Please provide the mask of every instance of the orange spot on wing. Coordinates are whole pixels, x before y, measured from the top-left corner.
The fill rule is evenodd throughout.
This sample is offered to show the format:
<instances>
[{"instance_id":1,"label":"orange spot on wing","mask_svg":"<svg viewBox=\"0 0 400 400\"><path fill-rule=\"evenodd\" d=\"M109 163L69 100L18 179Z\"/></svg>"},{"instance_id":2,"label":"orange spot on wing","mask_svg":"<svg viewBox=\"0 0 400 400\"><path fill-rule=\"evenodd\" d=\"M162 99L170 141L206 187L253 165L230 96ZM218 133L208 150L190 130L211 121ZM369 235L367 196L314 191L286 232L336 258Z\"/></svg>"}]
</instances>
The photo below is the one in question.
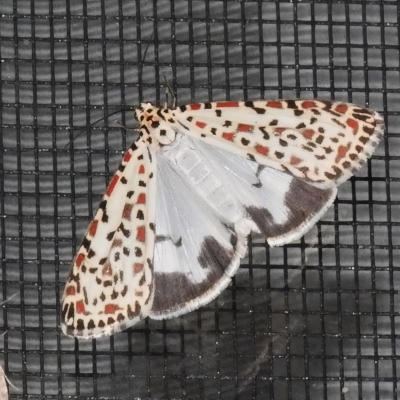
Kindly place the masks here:
<instances>
[{"instance_id":1,"label":"orange spot on wing","mask_svg":"<svg viewBox=\"0 0 400 400\"><path fill-rule=\"evenodd\" d=\"M140 165L139 170L139 174L144 174L145 173L145 169L144 165Z\"/></svg>"},{"instance_id":2,"label":"orange spot on wing","mask_svg":"<svg viewBox=\"0 0 400 400\"><path fill-rule=\"evenodd\" d=\"M349 119L351 118L347 119L346 123L349 127L353 129L353 133L356 134L359 128L358 122L353 119Z\"/></svg>"},{"instance_id":3,"label":"orange spot on wing","mask_svg":"<svg viewBox=\"0 0 400 400\"><path fill-rule=\"evenodd\" d=\"M343 146L339 146L338 150L338 154L343 157L344 156L345 156L348 150L348 148Z\"/></svg>"},{"instance_id":4,"label":"orange spot on wing","mask_svg":"<svg viewBox=\"0 0 400 400\"><path fill-rule=\"evenodd\" d=\"M99 221L95 220L91 223L89 230L89 234L92 236L94 236L97 230L98 222Z\"/></svg>"},{"instance_id":5,"label":"orange spot on wing","mask_svg":"<svg viewBox=\"0 0 400 400\"><path fill-rule=\"evenodd\" d=\"M217 102L216 107L222 108L225 107L238 107L239 105L239 103L237 102Z\"/></svg>"},{"instance_id":6,"label":"orange spot on wing","mask_svg":"<svg viewBox=\"0 0 400 400\"><path fill-rule=\"evenodd\" d=\"M276 101L268 101L266 104L267 107L276 108L282 108L283 106L282 102Z\"/></svg>"},{"instance_id":7,"label":"orange spot on wing","mask_svg":"<svg viewBox=\"0 0 400 400\"><path fill-rule=\"evenodd\" d=\"M295 165L299 164L302 160L297 157L293 156L292 156L290 160L290 164Z\"/></svg>"},{"instance_id":8,"label":"orange spot on wing","mask_svg":"<svg viewBox=\"0 0 400 400\"><path fill-rule=\"evenodd\" d=\"M108 196L110 196L114 189L119 179L119 176L115 175L112 179L107 189L106 194Z\"/></svg>"},{"instance_id":9,"label":"orange spot on wing","mask_svg":"<svg viewBox=\"0 0 400 400\"><path fill-rule=\"evenodd\" d=\"M254 128L254 126L245 124L239 124L237 130L243 132L252 132Z\"/></svg>"},{"instance_id":10,"label":"orange spot on wing","mask_svg":"<svg viewBox=\"0 0 400 400\"><path fill-rule=\"evenodd\" d=\"M315 131L311 129L307 129L303 131L302 134L306 139L311 139L315 133Z\"/></svg>"},{"instance_id":11,"label":"orange spot on wing","mask_svg":"<svg viewBox=\"0 0 400 400\"><path fill-rule=\"evenodd\" d=\"M206 126L206 123L199 121L197 121L196 123L196 127L197 126L202 129Z\"/></svg>"},{"instance_id":12,"label":"orange spot on wing","mask_svg":"<svg viewBox=\"0 0 400 400\"><path fill-rule=\"evenodd\" d=\"M131 220L132 206L131 204L126 204L123 211L123 215L122 215L124 219Z\"/></svg>"},{"instance_id":13,"label":"orange spot on wing","mask_svg":"<svg viewBox=\"0 0 400 400\"><path fill-rule=\"evenodd\" d=\"M85 258L85 255L81 253L76 257L76 259L75 264L76 262L77 267L80 267Z\"/></svg>"},{"instance_id":14,"label":"orange spot on wing","mask_svg":"<svg viewBox=\"0 0 400 400\"><path fill-rule=\"evenodd\" d=\"M224 133L222 134L222 138L224 138L224 139L229 141L233 141L234 137L234 133Z\"/></svg>"},{"instance_id":15,"label":"orange spot on wing","mask_svg":"<svg viewBox=\"0 0 400 400\"><path fill-rule=\"evenodd\" d=\"M336 164L337 163L346 156L346 155L350 148L350 144L346 145L348 146L342 146L342 145L338 147L338 151L337 155L335 159Z\"/></svg>"},{"instance_id":16,"label":"orange spot on wing","mask_svg":"<svg viewBox=\"0 0 400 400\"><path fill-rule=\"evenodd\" d=\"M74 286L68 286L65 291L66 295L70 295L72 296L76 294L76 290Z\"/></svg>"},{"instance_id":17,"label":"orange spot on wing","mask_svg":"<svg viewBox=\"0 0 400 400\"><path fill-rule=\"evenodd\" d=\"M144 265L140 263L135 263L134 266L134 273L138 273L142 271L144 267Z\"/></svg>"},{"instance_id":18,"label":"orange spot on wing","mask_svg":"<svg viewBox=\"0 0 400 400\"><path fill-rule=\"evenodd\" d=\"M259 145L258 145L256 146L255 147L256 151L261 154L266 155L268 154L269 150L269 148Z\"/></svg>"},{"instance_id":19,"label":"orange spot on wing","mask_svg":"<svg viewBox=\"0 0 400 400\"><path fill-rule=\"evenodd\" d=\"M127 152L124 157L124 161L127 162L131 159L132 155L131 153Z\"/></svg>"},{"instance_id":20,"label":"orange spot on wing","mask_svg":"<svg viewBox=\"0 0 400 400\"><path fill-rule=\"evenodd\" d=\"M286 128L278 127L279 128L274 128L274 131L275 135L281 135L284 130L285 132Z\"/></svg>"},{"instance_id":21,"label":"orange spot on wing","mask_svg":"<svg viewBox=\"0 0 400 400\"><path fill-rule=\"evenodd\" d=\"M114 314L115 312L118 308L117 306L110 304L106 304L104 310L105 314Z\"/></svg>"},{"instance_id":22,"label":"orange spot on wing","mask_svg":"<svg viewBox=\"0 0 400 400\"><path fill-rule=\"evenodd\" d=\"M112 274L112 268L109 266L111 265L107 265L103 267L102 271L102 275L105 276L111 276Z\"/></svg>"},{"instance_id":23,"label":"orange spot on wing","mask_svg":"<svg viewBox=\"0 0 400 400\"><path fill-rule=\"evenodd\" d=\"M196 104L191 104L190 107L191 110L199 110L201 108L201 104L200 104L194 103Z\"/></svg>"},{"instance_id":24,"label":"orange spot on wing","mask_svg":"<svg viewBox=\"0 0 400 400\"><path fill-rule=\"evenodd\" d=\"M84 313L86 312L85 307L85 306L82 300L81 300L76 303L76 307L77 313Z\"/></svg>"},{"instance_id":25,"label":"orange spot on wing","mask_svg":"<svg viewBox=\"0 0 400 400\"><path fill-rule=\"evenodd\" d=\"M145 204L146 202L146 195L144 193L140 193L142 194L139 194L137 201L138 204Z\"/></svg>"},{"instance_id":26,"label":"orange spot on wing","mask_svg":"<svg viewBox=\"0 0 400 400\"><path fill-rule=\"evenodd\" d=\"M313 108L317 107L315 103L316 102L310 101L303 101L302 104L301 103L303 109Z\"/></svg>"},{"instance_id":27,"label":"orange spot on wing","mask_svg":"<svg viewBox=\"0 0 400 400\"><path fill-rule=\"evenodd\" d=\"M348 110L348 106L344 104L338 104L340 105L336 106L335 111L336 111L343 114Z\"/></svg>"},{"instance_id":28,"label":"orange spot on wing","mask_svg":"<svg viewBox=\"0 0 400 400\"><path fill-rule=\"evenodd\" d=\"M141 226L137 228L137 234L136 239L141 242L144 242L145 240L146 235L146 231L144 226Z\"/></svg>"}]
</instances>

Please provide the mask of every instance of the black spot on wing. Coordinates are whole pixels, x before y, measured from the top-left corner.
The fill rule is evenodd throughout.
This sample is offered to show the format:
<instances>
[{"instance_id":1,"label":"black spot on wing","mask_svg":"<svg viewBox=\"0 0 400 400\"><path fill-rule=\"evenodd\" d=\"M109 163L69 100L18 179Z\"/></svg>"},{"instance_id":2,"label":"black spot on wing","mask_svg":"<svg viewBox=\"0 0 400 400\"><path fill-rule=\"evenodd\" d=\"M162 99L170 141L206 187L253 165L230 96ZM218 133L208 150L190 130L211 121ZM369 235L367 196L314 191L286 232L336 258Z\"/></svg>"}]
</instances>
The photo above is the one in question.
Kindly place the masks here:
<instances>
[{"instance_id":1,"label":"black spot on wing","mask_svg":"<svg viewBox=\"0 0 400 400\"><path fill-rule=\"evenodd\" d=\"M88 252L87 258L91 258L95 256L96 254L94 250L92 249L91 248Z\"/></svg>"},{"instance_id":2,"label":"black spot on wing","mask_svg":"<svg viewBox=\"0 0 400 400\"><path fill-rule=\"evenodd\" d=\"M264 140L268 140L270 139L270 135L269 134L266 130L265 128L261 127L259 129L263 134L263 138ZM273 124L274 121L276 121L275 125L277 124L277 120L275 120L271 122L270 125Z\"/></svg>"},{"instance_id":3,"label":"black spot on wing","mask_svg":"<svg viewBox=\"0 0 400 400\"><path fill-rule=\"evenodd\" d=\"M83 331L85 327L84 323L82 319L78 319L77 322L77 328L79 331Z\"/></svg>"},{"instance_id":4,"label":"black spot on wing","mask_svg":"<svg viewBox=\"0 0 400 400\"><path fill-rule=\"evenodd\" d=\"M306 125L303 123L301 123L297 125L295 129L299 130L302 129L306 128Z\"/></svg>"},{"instance_id":5,"label":"black spot on wing","mask_svg":"<svg viewBox=\"0 0 400 400\"><path fill-rule=\"evenodd\" d=\"M141 310L141 307L138 301L136 301L135 304L135 308L133 311L130 305L128 305L127 310L127 314L129 319L131 319L139 315Z\"/></svg>"},{"instance_id":6,"label":"black spot on wing","mask_svg":"<svg viewBox=\"0 0 400 400\"><path fill-rule=\"evenodd\" d=\"M137 150L138 147L137 146L135 142L133 142L130 147L131 150L133 151Z\"/></svg>"},{"instance_id":7,"label":"black spot on wing","mask_svg":"<svg viewBox=\"0 0 400 400\"><path fill-rule=\"evenodd\" d=\"M88 324L88 329L94 329L96 326L93 320L91 319Z\"/></svg>"},{"instance_id":8,"label":"black spot on wing","mask_svg":"<svg viewBox=\"0 0 400 400\"><path fill-rule=\"evenodd\" d=\"M102 222L107 223L109 218L107 212L104 210L103 214L101 218Z\"/></svg>"},{"instance_id":9,"label":"black spot on wing","mask_svg":"<svg viewBox=\"0 0 400 400\"><path fill-rule=\"evenodd\" d=\"M89 250L91 243L91 241L89 239L85 238L84 238L82 242L82 246L87 250Z\"/></svg>"},{"instance_id":10,"label":"black spot on wing","mask_svg":"<svg viewBox=\"0 0 400 400\"><path fill-rule=\"evenodd\" d=\"M261 108L255 107L253 102L251 101L246 101L244 104L245 106L253 109L256 113L261 115L264 114L265 114L266 110L263 108Z\"/></svg>"}]
</instances>

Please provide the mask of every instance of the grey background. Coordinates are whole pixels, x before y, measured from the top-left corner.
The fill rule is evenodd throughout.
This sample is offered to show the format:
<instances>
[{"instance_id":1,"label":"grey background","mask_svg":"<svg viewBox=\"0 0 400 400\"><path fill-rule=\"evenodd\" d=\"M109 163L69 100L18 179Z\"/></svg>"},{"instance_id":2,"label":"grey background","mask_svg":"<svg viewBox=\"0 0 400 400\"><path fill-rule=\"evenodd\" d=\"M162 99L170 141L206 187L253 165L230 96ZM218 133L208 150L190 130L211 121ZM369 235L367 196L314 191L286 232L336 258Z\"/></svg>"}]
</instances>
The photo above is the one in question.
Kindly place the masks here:
<instances>
[{"instance_id":1,"label":"grey background","mask_svg":"<svg viewBox=\"0 0 400 400\"><path fill-rule=\"evenodd\" d=\"M397 1L161 1L1 0L0 7L0 196L0 288L2 300L15 296L2 306L0 314L0 363L17 390L10 387L11 399L234 399L398 399L400 335L400 150L399 7ZM326 98L365 104L383 113L388 132L369 164L340 188L338 199L326 215L302 240L281 248L269 249L261 237L251 238L249 253L232 283L213 303L180 318L159 322L146 320L126 332L96 341L74 341L60 333L60 298L73 256L109 180L127 146L134 140L136 132L119 128L118 121L133 126L132 112L124 112L88 127L93 122L116 111L135 107L141 100L159 104L165 101L164 73L178 94L178 104L229 99Z\"/></svg>"}]
</instances>

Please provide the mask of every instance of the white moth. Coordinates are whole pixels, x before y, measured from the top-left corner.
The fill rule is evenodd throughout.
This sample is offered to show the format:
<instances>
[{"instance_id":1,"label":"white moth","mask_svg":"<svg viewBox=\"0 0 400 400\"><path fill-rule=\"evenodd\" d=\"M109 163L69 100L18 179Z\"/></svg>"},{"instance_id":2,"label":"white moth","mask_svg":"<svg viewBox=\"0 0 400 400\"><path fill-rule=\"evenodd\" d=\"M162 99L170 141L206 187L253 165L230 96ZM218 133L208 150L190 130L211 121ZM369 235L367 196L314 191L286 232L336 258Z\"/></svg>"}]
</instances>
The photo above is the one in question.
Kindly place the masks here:
<instances>
[{"instance_id":1,"label":"white moth","mask_svg":"<svg viewBox=\"0 0 400 400\"><path fill-rule=\"evenodd\" d=\"M378 113L352 104L314 100L264 101L253 102L225 102L194 104L173 109L156 107L143 103L135 112L140 125L140 136L128 150L110 183L73 263L65 288L62 311L62 329L67 335L88 338L110 335L129 327L146 317L161 319L179 316L210 302L228 285L246 251L247 237L252 231L262 233L271 246L283 245L299 238L318 221L335 199L338 185L349 179L372 154L383 133L383 120Z\"/></svg>"}]
</instances>

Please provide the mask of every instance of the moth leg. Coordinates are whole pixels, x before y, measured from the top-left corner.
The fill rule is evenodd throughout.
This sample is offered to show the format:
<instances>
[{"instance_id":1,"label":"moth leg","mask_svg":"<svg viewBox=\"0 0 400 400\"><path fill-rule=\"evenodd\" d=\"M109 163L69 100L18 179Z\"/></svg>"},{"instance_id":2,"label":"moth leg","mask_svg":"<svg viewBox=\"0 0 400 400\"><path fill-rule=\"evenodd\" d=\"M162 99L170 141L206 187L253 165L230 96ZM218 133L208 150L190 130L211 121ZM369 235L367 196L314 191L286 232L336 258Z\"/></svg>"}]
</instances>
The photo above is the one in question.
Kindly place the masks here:
<instances>
[{"instance_id":1,"label":"moth leg","mask_svg":"<svg viewBox=\"0 0 400 400\"><path fill-rule=\"evenodd\" d=\"M172 109L176 108L177 98L176 100L176 95L171 85L169 80L167 79L165 74L164 73L164 78L166 86L166 101L164 107L167 108L172 108ZM171 97L171 101L169 101L169 94Z\"/></svg>"},{"instance_id":2,"label":"moth leg","mask_svg":"<svg viewBox=\"0 0 400 400\"><path fill-rule=\"evenodd\" d=\"M264 170L265 166L259 164L257 168L257 170L256 175L255 175L258 180L258 182L254 184L251 185L255 186L253 187L260 188L262 185L260 178L260 175L263 170Z\"/></svg>"},{"instance_id":3,"label":"moth leg","mask_svg":"<svg viewBox=\"0 0 400 400\"><path fill-rule=\"evenodd\" d=\"M180 247L182 244L182 237L179 237L179 239L175 241L173 240L171 236L157 235L155 239L155 242L158 243L164 241L170 241L175 245L173 246Z\"/></svg>"}]
</instances>

